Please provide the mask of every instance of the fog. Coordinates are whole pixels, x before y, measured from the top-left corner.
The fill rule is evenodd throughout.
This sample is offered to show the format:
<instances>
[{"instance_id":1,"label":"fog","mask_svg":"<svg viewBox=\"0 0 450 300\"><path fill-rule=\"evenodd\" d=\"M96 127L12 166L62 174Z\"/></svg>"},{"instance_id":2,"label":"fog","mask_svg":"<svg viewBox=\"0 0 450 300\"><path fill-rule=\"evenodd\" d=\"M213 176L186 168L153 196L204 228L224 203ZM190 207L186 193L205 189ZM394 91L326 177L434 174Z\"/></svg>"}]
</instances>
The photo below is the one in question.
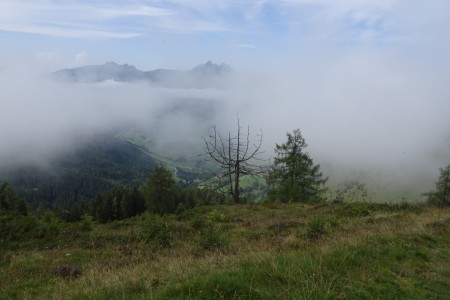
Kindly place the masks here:
<instances>
[{"instance_id":1,"label":"fog","mask_svg":"<svg viewBox=\"0 0 450 300\"><path fill-rule=\"evenodd\" d=\"M445 66L422 64L413 57L405 57L404 53L364 51L353 51L330 56L315 57L311 54L306 59L294 61L290 66L269 64L236 71L224 89L168 89L145 83L120 83L111 81L94 84L64 83L53 81L40 69L11 64L0 68L1 96L0 125L0 167L30 163L42 164L58 155L62 155L96 134L116 131L122 128L139 128L152 138L153 151L161 151L167 147L194 155L200 151L201 137L206 135L213 124L221 131L235 130L238 115L242 126L250 125L251 132L256 134L260 129L264 132L263 145L266 157L273 157L275 144L284 142L286 133L299 127L308 144L308 150L315 162L320 163L325 174L330 176L330 184L335 186L344 180L361 180L376 188L395 185L415 191L404 196L416 199L431 186L438 175L438 168L450 164L450 128L448 121L450 86L445 82L448 75Z\"/></svg>"},{"instance_id":2,"label":"fog","mask_svg":"<svg viewBox=\"0 0 450 300\"><path fill-rule=\"evenodd\" d=\"M2 93L2 102L0 136L1 143L0 160L2 164L14 162L35 163L42 163L88 140L98 134L116 132L124 128L137 128L151 135L158 144L191 137L195 139L200 139L199 121L204 121L195 110L196 104L194 100L198 103L216 101L217 91L164 89L142 83L136 84L108 81L96 84L61 83L53 80L45 74L39 74L32 70L8 68L9 72L0 72L0 80L5 84ZM210 108L208 102L200 107Z\"/></svg>"},{"instance_id":3,"label":"fog","mask_svg":"<svg viewBox=\"0 0 450 300\"><path fill-rule=\"evenodd\" d=\"M285 141L285 132L300 128L308 144L307 150L330 178L330 186L337 186L340 182L348 180L359 180L366 183L374 199L383 200L394 194L400 198L419 200L422 193L431 189L438 175L438 168L450 164L450 129L448 115L450 108L450 87L446 82L448 70L445 60L438 61L443 64L420 61L416 55L409 56L404 52L368 49L362 51L347 51L318 58L311 54L311 61L293 62L290 68L283 70L275 69L260 83L259 79L252 83L254 88L248 89L252 84L244 84L239 91L246 91L251 103L246 103L248 116L241 113L243 119L252 120L253 124L263 124L266 146ZM243 97L237 91L235 98Z\"/></svg>"}]
</instances>

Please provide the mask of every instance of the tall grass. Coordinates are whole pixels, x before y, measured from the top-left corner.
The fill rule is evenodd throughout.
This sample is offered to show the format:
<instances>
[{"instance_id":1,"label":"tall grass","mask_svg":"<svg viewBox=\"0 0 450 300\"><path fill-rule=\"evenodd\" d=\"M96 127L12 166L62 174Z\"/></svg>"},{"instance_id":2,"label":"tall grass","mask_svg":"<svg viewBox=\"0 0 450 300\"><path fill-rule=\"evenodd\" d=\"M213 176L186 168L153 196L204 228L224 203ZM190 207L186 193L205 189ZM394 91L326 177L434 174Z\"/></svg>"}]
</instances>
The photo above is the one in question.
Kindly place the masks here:
<instances>
[{"instance_id":1,"label":"tall grass","mask_svg":"<svg viewBox=\"0 0 450 300\"><path fill-rule=\"evenodd\" d=\"M377 299L425 299L429 298L450 299L450 210L424 207L389 206L365 204L353 204L339 208L332 205L268 204L264 205L249 205L204 207L161 219L151 216L131 219L109 224L93 224L92 231L84 231L68 236L66 230L76 230L77 226L63 228L49 242L53 246L47 248L42 241L36 242L37 247L32 247L33 240L26 241L23 248L17 240L12 248L7 245L0 245L0 299ZM77 278L62 278L51 271L63 264L72 264L79 267L82 274Z\"/></svg>"}]
</instances>

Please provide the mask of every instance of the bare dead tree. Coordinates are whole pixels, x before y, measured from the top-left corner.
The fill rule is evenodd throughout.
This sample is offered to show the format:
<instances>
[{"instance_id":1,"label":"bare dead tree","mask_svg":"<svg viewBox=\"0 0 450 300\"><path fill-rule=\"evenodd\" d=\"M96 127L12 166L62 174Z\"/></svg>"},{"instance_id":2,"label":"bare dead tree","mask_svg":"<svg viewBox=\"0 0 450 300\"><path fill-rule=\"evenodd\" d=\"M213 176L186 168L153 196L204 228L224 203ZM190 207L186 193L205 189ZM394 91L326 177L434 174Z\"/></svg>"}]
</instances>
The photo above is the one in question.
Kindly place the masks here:
<instances>
[{"instance_id":1,"label":"bare dead tree","mask_svg":"<svg viewBox=\"0 0 450 300\"><path fill-rule=\"evenodd\" d=\"M253 162L258 160L263 161L257 156L263 152L260 152L263 135L261 130L257 137L257 142L253 144L250 141L250 126L247 127L247 132L244 137L238 117L237 122L237 134L233 137L229 131L227 137L223 137L214 125L212 133L208 138L203 138L204 142L204 152L211 157L213 161L217 162L224 172L216 178L219 183L224 179L226 179L230 195L235 203L241 203L240 194L240 182L241 176L245 175L258 176L264 172L264 167Z\"/></svg>"}]
</instances>

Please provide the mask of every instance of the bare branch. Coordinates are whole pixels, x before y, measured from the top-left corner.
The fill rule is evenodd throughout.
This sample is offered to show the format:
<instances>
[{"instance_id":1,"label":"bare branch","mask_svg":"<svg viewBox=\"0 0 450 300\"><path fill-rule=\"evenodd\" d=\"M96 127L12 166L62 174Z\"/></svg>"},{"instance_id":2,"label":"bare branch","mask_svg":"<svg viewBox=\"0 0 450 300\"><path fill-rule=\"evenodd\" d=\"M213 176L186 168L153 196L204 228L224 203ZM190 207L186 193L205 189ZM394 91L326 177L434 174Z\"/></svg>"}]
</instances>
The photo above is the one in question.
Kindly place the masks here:
<instances>
[{"instance_id":1,"label":"bare branch","mask_svg":"<svg viewBox=\"0 0 450 300\"><path fill-rule=\"evenodd\" d=\"M259 176L267 172L267 167L261 165L251 163L253 160L258 161L268 161L259 158L258 155L262 153L260 150L262 145L263 136L261 128L259 134L256 135L258 139L256 143L250 143L250 126L247 126L247 132L245 138L242 136L239 115L237 118L237 132L236 136L232 136L230 131L228 134L228 138L224 138L213 125L213 132L207 139L203 138L204 144L204 152L212 158L212 160L219 164L221 168L225 171L217 180L220 184L221 179L227 178L228 189L233 198L236 203L240 203L240 178L244 175L249 175L253 177Z\"/></svg>"}]
</instances>

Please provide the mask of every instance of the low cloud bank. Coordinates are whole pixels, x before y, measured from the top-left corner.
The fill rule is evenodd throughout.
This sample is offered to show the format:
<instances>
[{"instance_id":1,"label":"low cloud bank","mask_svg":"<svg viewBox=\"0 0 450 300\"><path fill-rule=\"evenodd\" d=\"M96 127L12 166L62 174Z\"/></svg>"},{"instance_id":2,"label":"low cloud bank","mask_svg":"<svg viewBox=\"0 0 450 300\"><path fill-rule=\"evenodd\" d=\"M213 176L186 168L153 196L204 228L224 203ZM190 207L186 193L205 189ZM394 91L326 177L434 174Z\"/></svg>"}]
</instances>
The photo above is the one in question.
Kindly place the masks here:
<instances>
[{"instance_id":1,"label":"low cloud bank","mask_svg":"<svg viewBox=\"0 0 450 300\"><path fill-rule=\"evenodd\" d=\"M151 135L157 146L175 144L180 141L200 146L202 137L214 123L221 131L235 130L237 114L243 126L250 125L253 133L263 130L266 155L271 157L275 143L285 142L285 132L300 128L307 142L311 154L331 175L332 179L362 171L383 177L387 174L399 182L422 182L423 189L430 186L438 168L449 163L450 135L448 119L450 88L445 82L445 72L388 54L383 55L367 53L360 55L344 55L315 64L299 61L289 69L253 70L249 72L237 72L227 89L172 89L158 87L143 83L119 83L111 81L94 84L73 84L56 82L25 68L3 68L0 72L0 79L2 83L0 119L0 166L22 163L42 163L73 148L86 137L129 126L139 128Z\"/></svg>"}]
</instances>

